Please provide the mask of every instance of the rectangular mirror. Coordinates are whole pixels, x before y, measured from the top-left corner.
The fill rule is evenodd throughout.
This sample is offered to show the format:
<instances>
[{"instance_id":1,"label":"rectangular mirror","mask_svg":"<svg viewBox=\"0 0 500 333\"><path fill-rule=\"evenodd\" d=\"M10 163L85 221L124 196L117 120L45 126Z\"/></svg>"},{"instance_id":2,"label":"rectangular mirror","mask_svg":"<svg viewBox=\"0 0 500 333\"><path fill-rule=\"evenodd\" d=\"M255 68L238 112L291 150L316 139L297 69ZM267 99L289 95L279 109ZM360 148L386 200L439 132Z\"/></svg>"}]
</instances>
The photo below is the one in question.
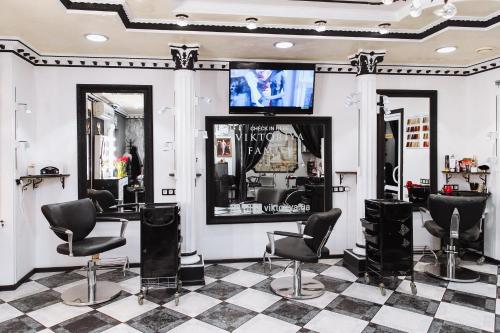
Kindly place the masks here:
<instances>
[{"instance_id":1,"label":"rectangular mirror","mask_svg":"<svg viewBox=\"0 0 500 333\"><path fill-rule=\"evenodd\" d=\"M379 104L380 110L378 117L378 198L392 198L411 202L416 206L426 206L428 194L437 192L437 91L403 90L379 90L380 99Z\"/></svg>"},{"instance_id":2,"label":"rectangular mirror","mask_svg":"<svg viewBox=\"0 0 500 333\"><path fill-rule=\"evenodd\" d=\"M151 154L152 150L151 115L151 91L147 87L111 86L94 86L78 85L78 112L79 126L78 130L79 146L79 198L90 197L96 205L98 213L106 216L123 215L137 215L141 206L146 202L151 202L152 190L152 171Z\"/></svg>"},{"instance_id":3,"label":"rectangular mirror","mask_svg":"<svg viewBox=\"0 0 500 333\"><path fill-rule=\"evenodd\" d=\"M206 149L207 177L207 224L294 221L306 219L310 214L327 210L332 207L331 170L331 117L206 117L206 128L208 136Z\"/></svg>"}]
</instances>

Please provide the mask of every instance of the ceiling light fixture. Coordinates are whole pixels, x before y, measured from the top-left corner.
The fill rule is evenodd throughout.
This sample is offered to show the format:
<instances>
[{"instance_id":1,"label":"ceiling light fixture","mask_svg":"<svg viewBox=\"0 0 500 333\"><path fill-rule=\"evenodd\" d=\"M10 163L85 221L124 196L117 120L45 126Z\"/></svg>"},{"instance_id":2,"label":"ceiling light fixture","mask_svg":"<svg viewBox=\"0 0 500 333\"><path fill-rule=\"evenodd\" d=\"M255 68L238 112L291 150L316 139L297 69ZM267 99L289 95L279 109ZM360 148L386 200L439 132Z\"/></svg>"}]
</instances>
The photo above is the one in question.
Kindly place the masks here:
<instances>
[{"instance_id":1,"label":"ceiling light fixture","mask_svg":"<svg viewBox=\"0 0 500 333\"><path fill-rule=\"evenodd\" d=\"M109 39L107 36L99 34L89 33L90 34L86 34L85 37L88 40L94 42L105 42Z\"/></svg>"},{"instance_id":2,"label":"ceiling light fixture","mask_svg":"<svg viewBox=\"0 0 500 333\"><path fill-rule=\"evenodd\" d=\"M442 47L435 50L437 53L446 54L455 52L457 49L457 47L453 46L445 46L447 47Z\"/></svg>"},{"instance_id":3,"label":"ceiling light fixture","mask_svg":"<svg viewBox=\"0 0 500 333\"><path fill-rule=\"evenodd\" d=\"M382 0L383 4L385 5L389 5L393 3L395 1L393 0Z\"/></svg>"},{"instance_id":4,"label":"ceiling light fixture","mask_svg":"<svg viewBox=\"0 0 500 333\"><path fill-rule=\"evenodd\" d=\"M389 23L381 23L383 24L379 24L379 32L381 35L385 35L389 33L389 27L392 25Z\"/></svg>"},{"instance_id":5,"label":"ceiling light fixture","mask_svg":"<svg viewBox=\"0 0 500 333\"><path fill-rule=\"evenodd\" d=\"M321 20L319 20L315 22L315 30L318 32L322 32L326 31L326 27L327 21Z\"/></svg>"},{"instance_id":6,"label":"ceiling light fixture","mask_svg":"<svg viewBox=\"0 0 500 333\"><path fill-rule=\"evenodd\" d=\"M287 49L293 47L295 44L293 42L287 41L280 41L282 42L278 42L274 43L274 47L276 48L283 49Z\"/></svg>"},{"instance_id":7,"label":"ceiling light fixture","mask_svg":"<svg viewBox=\"0 0 500 333\"><path fill-rule=\"evenodd\" d=\"M246 19L247 25L247 29L252 30L256 29L257 28L257 24L258 20L259 19L251 17Z\"/></svg>"},{"instance_id":8,"label":"ceiling light fixture","mask_svg":"<svg viewBox=\"0 0 500 333\"><path fill-rule=\"evenodd\" d=\"M176 20L177 18L176 24L181 27L185 27L188 26L189 22L188 21L189 16L184 14L180 14L176 15Z\"/></svg>"},{"instance_id":9,"label":"ceiling light fixture","mask_svg":"<svg viewBox=\"0 0 500 333\"><path fill-rule=\"evenodd\" d=\"M420 0L412 0L410 6L410 16L411 16L415 18L421 16L422 12L422 4Z\"/></svg>"},{"instance_id":10,"label":"ceiling light fixture","mask_svg":"<svg viewBox=\"0 0 500 333\"><path fill-rule=\"evenodd\" d=\"M476 53L481 54L488 53L493 51L493 47L486 46L488 47L482 47L475 50Z\"/></svg>"},{"instance_id":11,"label":"ceiling light fixture","mask_svg":"<svg viewBox=\"0 0 500 333\"><path fill-rule=\"evenodd\" d=\"M448 0L445 0L445 2L443 6L439 9L434 12L434 14L441 17L445 19L450 19L454 17L457 13L457 7Z\"/></svg>"}]
</instances>

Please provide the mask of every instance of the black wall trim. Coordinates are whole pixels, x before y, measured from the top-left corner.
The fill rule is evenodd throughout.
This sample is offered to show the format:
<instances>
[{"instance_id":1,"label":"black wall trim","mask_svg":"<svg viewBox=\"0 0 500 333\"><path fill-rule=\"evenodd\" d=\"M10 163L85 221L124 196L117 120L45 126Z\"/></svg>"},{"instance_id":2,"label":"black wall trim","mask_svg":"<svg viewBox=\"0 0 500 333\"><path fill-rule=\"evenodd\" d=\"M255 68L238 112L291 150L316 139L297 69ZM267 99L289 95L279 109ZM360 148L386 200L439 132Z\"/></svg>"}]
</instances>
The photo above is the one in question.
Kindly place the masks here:
<instances>
[{"instance_id":1,"label":"black wall trim","mask_svg":"<svg viewBox=\"0 0 500 333\"><path fill-rule=\"evenodd\" d=\"M18 281L15 284L11 285L0 285L0 291L9 291L17 289L20 285L28 281L31 276L36 272L36 269L33 269L25 275Z\"/></svg>"},{"instance_id":2,"label":"black wall trim","mask_svg":"<svg viewBox=\"0 0 500 333\"><path fill-rule=\"evenodd\" d=\"M87 172L86 157L85 119L86 109L86 94L94 92L125 93L144 93L144 142L145 156L143 157L144 167L144 184L146 188L145 199L146 203L150 203L154 202L154 191L153 140L153 86L149 85L111 85L89 84L78 84L76 87L77 106L76 104L77 116L77 128L78 184L78 195L79 199L87 197L86 190L87 190L86 177Z\"/></svg>"},{"instance_id":3,"label":"black wall trim","mask_svg":"<svg viewBox=\"0 0 500 333\"><path fill-rule=\"evenodd\" d=\"M482 29L490 27L500 22L500 14L487 20L470 20L450 19L433 26L422 32L391 32L382 36L378 31L329 30L322 32L318 32L313 29L307 28L300 29L290 28L259 27L253 31L241 26L203 25L193 24L186 27L181 27L174 23L160 23L132 22L128 17L124 8L121 4L85 3L73 2L70 0L60 0L65 7L70 10L94 11L99 12L114 12L118 14L127 29L170 31L209 32L230 33L284 35L309 36L346 37L358 37L378 39L394 39L421 40L437 33L447 28L459 28Z\"/></svg>"},{"instance_id":4,"label":"black wall trim","mask_svg":"<svg viewBox=\"0 0 500 333\"><path fill-rule=\"evenodd\" d=\"M429 150L430 156L430 162L429 166L431 187L431 193L437 193L438 189L438 160L437 162L438 149L437 145L438 141L438 131L437 127L438 119L438 94L437 90L405 90L383 89L381 90L377 90L377 94L390 97L401 98L409 97L410 98L425 98L429 99L430 123L430 133L431 133ZM380 171L384 169L383 160L380 148L380 142L378 142L377 171L377 193L379 198L382 198L383 188L383 172ZM378 129L381 130L381 125L382 120L379 117L378 125Z\"/></svg>"}]
</instances>

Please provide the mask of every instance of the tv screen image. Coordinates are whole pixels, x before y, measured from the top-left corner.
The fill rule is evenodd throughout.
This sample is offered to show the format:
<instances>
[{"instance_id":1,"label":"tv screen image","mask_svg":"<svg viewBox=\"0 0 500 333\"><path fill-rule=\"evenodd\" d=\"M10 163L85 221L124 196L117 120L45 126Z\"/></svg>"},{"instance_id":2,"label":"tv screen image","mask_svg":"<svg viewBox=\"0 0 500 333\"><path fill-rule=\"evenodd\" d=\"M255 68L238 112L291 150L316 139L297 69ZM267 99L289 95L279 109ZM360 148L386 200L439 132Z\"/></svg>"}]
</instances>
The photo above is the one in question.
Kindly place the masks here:
<instances>
[{"instance_id":1,"label":"tv screen image","mask_svg":"<svg viewBox=\"0 0 500 333\"><path fill-rule=\"evenodd\" d=\"M256 68L232 68L230 71L230 109L233 111L240 109L258 108L262 108L261 112L277 112L294 109L308 112L312 111L313 105L314 83L314 70L304 69L274 69L258 68L260 66L255 66Z\"/></svg>"}]
</instances>

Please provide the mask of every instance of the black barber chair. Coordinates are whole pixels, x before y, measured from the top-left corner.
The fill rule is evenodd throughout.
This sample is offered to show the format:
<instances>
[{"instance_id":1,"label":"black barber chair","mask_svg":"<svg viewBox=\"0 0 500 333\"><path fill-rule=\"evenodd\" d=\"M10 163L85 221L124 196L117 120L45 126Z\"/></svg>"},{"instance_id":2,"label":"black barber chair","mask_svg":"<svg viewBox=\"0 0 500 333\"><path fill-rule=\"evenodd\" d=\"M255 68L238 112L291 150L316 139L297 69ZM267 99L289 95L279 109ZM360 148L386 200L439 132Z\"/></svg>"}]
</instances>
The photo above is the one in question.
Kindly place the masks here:
<instances>
[{"instance_id":1,"label":"black barber chair","mask_svg":"<svg viewBox=\"0 0 500 333\"><path fill-rule=\"evenodd\" d=\"M434 236L440 238L446 246L446 263L441 263L437 262L433 265L429 265L426 270L427 274L444 280L458 282L474 282L479 280L479 274L471 270L462 267L458 267L456 263L456 258L458 254L458 248L461 242L473 242L479 239L481 232L481 224L486 205L487 197L467 197L440 195L433 194L429 196L428 205L429 211L421 207L421 211L427 212L431 215L432 219L428 220L424 220L424 227Z\"/></svg>"},{"instance_id":2,"label":"black barber chair","mask_svg":"<svg viewBox=\"0 0 500 333\"><path fill-rule=\"evenodd\" d=\"M90 199L81 199L81 200L45 205L41 207L42 212L50 224L50 229L61 239L66 242L57 246L57 252L61 254L76 257L92 256L92 259L88 261L87 270L87 284L79 285L69 289L62 293L61 297L64 303L68 305L84 306L102 303L112 299L120 294L121 288L115 283L104 281L97 282L96 275L96 266L99 259L99 254L122 246L126 244L126 240L124 234L128 221L120 218L96 218L96 210L94 205ZM91 233L98 221L121 222L121 229L119 237L86 237Z\"/></svg>"},{"instance_id":3,"label":"black barber chair","mask_svg":"<svg viewBox=\"0 0 500 333\"><path fill-rule=\"evenodd\" d=\"M87 192L88 197L93 201L96 207L99 211L103 213L116 212L123 212L124 210L133 211L139 211L140 203L135 203L119 204L111 192L107 190L101 190L89 189Z\"/></svg>"},{"instance_id":4,"label":"black barber chair","mask_svg":"<svg viewBox=\"0 0 500 333\"><path fill-rule=\"evenodd\" d=\"M301 267L301 262L313 263L317 263L322 254L322 250L328 239L336 223L341 215L341 210L336 208L326 212L318 213L311 215L305 225L304 232L300 233L284 232L280 231L268 232L269 243L266 247L264 257L268 256L270 265L271 265L270 255L275 255L282 258L292 260L293 264L293 276L289 277L278 278L271 282L271 288L273 292L283 297L291 299L309 299L319 297L324 293L325 287L321 282L310 278L302 278ZM273 236L286 236L276 241ZM303 225L299 225L300 231Z\"/></svg>"}]
</instances>

